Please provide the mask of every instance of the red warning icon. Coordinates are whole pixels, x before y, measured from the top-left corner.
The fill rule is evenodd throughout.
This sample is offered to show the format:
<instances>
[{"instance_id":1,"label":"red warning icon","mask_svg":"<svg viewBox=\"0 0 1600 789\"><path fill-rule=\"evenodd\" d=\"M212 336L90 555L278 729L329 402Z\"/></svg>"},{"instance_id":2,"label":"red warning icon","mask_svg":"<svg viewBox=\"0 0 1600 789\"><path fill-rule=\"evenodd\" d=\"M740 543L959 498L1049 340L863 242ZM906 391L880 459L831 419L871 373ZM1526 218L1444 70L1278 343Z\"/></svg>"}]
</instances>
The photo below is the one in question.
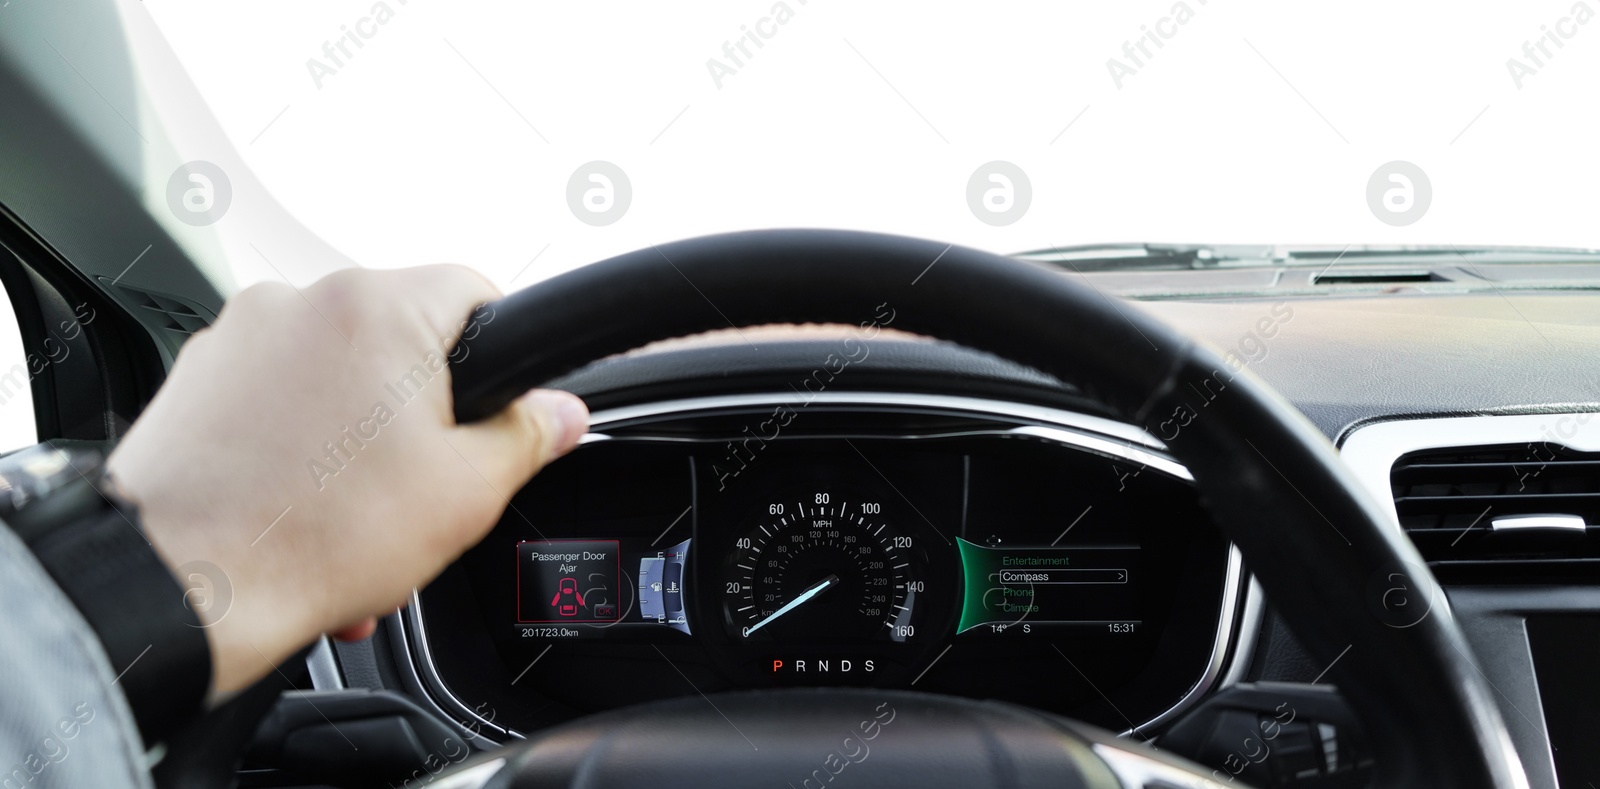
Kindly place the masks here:
<instances>
[{"instance_id":1,"label":"red warning icon","mask_svg":"<svg viewBox=\"0 0 1600 789\"><path fill-rule=\"evenodd\" d=\"M586 605L582 594L578 591L576 579L571 577L560 579L557 592L550 602L551 606L557 608L559 615L563 617L571 617L576 616L578 607Z\"/></svg>"}]
</instances>

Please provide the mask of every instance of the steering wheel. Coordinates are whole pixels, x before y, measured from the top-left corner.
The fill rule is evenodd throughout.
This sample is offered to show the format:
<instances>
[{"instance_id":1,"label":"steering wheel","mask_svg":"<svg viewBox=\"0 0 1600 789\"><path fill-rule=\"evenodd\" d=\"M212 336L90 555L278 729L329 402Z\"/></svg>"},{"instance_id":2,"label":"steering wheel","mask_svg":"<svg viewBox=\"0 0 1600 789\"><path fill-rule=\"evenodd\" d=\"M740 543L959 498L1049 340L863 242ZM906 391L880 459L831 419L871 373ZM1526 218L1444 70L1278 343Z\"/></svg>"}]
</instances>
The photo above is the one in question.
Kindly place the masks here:
<instances>
[{"instance_id":1,"label":"steering wheel","mask_svg":"<svg viewBox=\"0 0 1600 789\"><path fill-rule=\"evenodd\" d=\"M1422 557L1358 487L1325 437L1261 380L1149 316L1057 271L983 252L917 239L842 231L780 230L705 237L639 250L550 279L493 304L497 319L482 328L452 372L457 418L468 422L494 413L531 388L589 362L653 342L719 328L795 322L854 323L884 302L894 307L897 327L995 354L1068 381L1128 423L1146 427L1191 471L1204 503L1305 647L1324 664L1361 719L1376 755L1376 780L1381 786L1518 787L1528 784L1489 688ZM793 785L851 771L857 786L1142 786L1158 777L1180 787L1209 781L1212 771L1020 706L906 692L813 689L747 692L656 703L604 713L541 732L501 753L508 760L489 786L654 787ZM865 737L875 721L882 737Z\"/></svg>"}]
</instances>

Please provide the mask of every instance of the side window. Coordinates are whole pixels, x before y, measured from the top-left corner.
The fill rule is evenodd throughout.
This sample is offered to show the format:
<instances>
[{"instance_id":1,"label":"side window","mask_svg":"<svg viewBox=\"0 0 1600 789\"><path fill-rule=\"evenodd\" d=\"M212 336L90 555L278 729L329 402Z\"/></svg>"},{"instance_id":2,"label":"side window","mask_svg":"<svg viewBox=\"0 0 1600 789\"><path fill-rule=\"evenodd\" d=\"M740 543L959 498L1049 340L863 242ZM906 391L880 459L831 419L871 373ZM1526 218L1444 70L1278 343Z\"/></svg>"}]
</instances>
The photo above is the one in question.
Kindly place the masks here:
<instances>
[{"instance_id":1,"label":"side window","mask_svg":"<svg viewBox=\"0 0 1600 789\"><path fill-rule=\"evenodd\" d=\"M31 385L31 378L36 369L30 366L29 358L30 352L24 345L17 317L14 312L10 299L0 293L0 453L8 452L37 443L38 439ZM34 354L42 353L35 349Z\"/></svg>"}]
</instances>

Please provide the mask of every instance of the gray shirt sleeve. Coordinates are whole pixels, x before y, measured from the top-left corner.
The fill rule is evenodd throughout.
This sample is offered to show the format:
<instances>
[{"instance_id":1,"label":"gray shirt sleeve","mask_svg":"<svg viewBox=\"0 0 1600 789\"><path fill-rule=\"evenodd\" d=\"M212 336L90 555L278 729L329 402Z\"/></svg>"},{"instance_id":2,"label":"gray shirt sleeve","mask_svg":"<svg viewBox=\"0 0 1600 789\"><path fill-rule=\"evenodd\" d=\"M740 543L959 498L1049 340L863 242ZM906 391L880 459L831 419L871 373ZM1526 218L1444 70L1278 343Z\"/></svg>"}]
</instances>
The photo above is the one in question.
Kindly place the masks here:
<instances>
[{"instance_id":1,"label":"gray shirt sleeve","mask_svg":"<svg viewBox=\"0 0 1600 789\"><path fill-rule=\"evenodd\" d=\"M110 664L89 625L24 544L10 529L0 524L0 789L38 789L94 787L98 789L152 788L139 731Z\"/></svg>"}]
</instances>

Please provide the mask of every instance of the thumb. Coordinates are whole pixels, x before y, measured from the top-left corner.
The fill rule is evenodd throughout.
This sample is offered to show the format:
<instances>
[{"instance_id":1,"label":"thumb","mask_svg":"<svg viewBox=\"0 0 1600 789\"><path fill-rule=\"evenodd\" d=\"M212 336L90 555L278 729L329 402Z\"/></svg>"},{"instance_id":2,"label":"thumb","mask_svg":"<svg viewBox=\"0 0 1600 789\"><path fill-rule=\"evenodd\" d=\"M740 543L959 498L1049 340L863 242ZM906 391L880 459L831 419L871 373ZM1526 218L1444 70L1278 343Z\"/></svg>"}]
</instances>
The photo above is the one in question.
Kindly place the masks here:
<instances>
[{"instance_id":1,"label":"thumb","mask_svg":"<svg viewBox=\"0 0 1600 789\"><path fill-rule=\"evenodd\" d=\"M581 399L567 392L556 390L532 390L495 415L481 421L457 427L451 442L492 485L504 495L509 495L521 487L544 466L573 449L588 427L588 411Z\"/></svg>"}]
</instances>

